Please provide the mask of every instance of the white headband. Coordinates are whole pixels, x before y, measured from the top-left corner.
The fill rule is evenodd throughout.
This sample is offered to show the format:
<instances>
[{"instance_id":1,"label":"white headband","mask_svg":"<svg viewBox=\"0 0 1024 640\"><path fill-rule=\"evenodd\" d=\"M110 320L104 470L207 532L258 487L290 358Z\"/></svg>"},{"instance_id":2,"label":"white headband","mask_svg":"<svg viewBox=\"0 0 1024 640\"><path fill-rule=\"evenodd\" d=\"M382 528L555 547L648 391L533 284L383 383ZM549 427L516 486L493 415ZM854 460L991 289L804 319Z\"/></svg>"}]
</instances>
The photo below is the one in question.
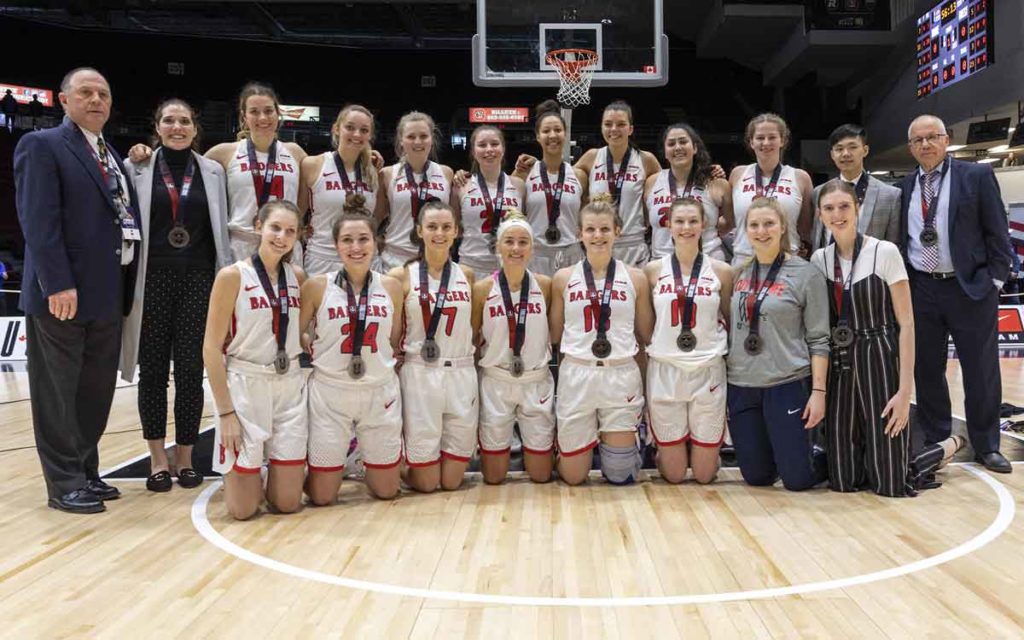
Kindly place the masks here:
<instances>
[{"instance_id":1,"label":"white headband","mask_svg":"<svg viewBox=\"0 0 1024 640\"><path fill-rule=\"evenodd\" d=\"M517 217L515 218L505 218L499 226L496 236L499 240L505 232L513 228L519 228L524 230L532 237L533 229L526 219Z\"/></svg>"}]
</instances>

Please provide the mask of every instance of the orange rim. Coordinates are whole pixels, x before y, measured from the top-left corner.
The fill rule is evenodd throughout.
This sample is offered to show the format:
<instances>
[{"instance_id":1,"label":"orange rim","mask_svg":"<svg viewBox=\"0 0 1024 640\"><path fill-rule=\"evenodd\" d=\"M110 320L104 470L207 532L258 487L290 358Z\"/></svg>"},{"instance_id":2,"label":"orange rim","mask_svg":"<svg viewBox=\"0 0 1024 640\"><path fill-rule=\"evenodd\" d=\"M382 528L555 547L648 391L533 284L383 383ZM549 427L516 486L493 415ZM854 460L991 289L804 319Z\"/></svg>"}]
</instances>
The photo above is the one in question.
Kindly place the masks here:
<instances>
[{"instance_id":1,"label":"orange rim","mask_svg":"<svg viewBox=\"0 0 1024 640\"><path fill-rule=\"evenodd\" d=\"M552 50L546 54L546 60L548 64L555 67L565 73L573 74L589 66L596 64L598 57L597 52L593 50L569 48L565 49ZM577 59L572 61L563 59L566 54L575 54Z\"/></svg>"}]
</instances>

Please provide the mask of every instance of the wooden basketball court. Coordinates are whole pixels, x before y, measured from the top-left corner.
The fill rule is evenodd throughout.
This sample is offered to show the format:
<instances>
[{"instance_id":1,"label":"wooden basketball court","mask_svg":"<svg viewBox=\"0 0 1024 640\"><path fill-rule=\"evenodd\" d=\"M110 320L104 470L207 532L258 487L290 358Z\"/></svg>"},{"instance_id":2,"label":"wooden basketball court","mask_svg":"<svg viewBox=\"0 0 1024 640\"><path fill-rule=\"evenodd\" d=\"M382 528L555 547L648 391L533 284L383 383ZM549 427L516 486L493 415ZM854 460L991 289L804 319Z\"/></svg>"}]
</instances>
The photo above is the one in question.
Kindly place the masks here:
<instances>
[{"instance_id":1,"label":"wooden basketball court","mask_svg":"<svg viewBox=\"0 0 1024 640\"><path fill-rule=\"evenodd\" d=\"M0 395L0 636L12 638L98 637L279 638L361 637L368 638L799 638L1020 637L1024 632L1024 519L1015 515L1024 493L1024 468L1003 477L960 462L941 473L945 486L914 499L886 499L863 493L842 495L821 489L801 494L744 486L736 469L724 469L715 485L670 486L656 479L619 489L595 479L588 486L534 485L521 478L493 488L472 476L462 491L424 496L406 492L394 502L372 501L360 484L346 481L337 507L308 508L292 516L263 515L239 524L226 518L218 483L208 480L200 489L151 494L139 480L112 480L124 493L103 515L79 516L49 510L34 446L25 373L4 373ZM132 386L118 389L109 428L101 443L101 466L112 468L145 453ZM1024 405L1024 359L1003 360L1005 400ZM1024 459L1022 442L1004 436L1004 452L1014 460ZM951 360L949 374L959 407L959 367Z\"/></svg>"}]
</instances>

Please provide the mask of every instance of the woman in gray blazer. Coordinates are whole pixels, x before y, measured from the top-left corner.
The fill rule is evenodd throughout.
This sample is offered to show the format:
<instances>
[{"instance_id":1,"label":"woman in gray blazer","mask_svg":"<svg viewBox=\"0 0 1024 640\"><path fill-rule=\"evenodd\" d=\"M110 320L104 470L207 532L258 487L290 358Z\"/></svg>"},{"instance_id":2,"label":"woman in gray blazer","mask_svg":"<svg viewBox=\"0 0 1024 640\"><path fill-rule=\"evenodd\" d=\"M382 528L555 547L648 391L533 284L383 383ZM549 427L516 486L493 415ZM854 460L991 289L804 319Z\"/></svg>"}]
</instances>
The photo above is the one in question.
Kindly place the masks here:
<instances>
[{"instance_id":1,"label":"woman in gray blazer","mask_svg":"<svg viewBox=\"0 0 1024 640\"><path fill-rule=\"evenodd\" d=\"M133 182L139 201L142 235L134 304L123 330L120 369L124 380L131 381L139 365L138 406L144 437L148 441L152 463L147 489L160 492L171 490L172 476L164 445L167 420L167 386L170 364L174 360L176 453L176 474L180 485L187 488L198 486L204 478L192 468L191 451L197 439L204 400L202 347L210 292L216 271L232 261L227 230L227 202L225 174L222 165L195 152L200 129L193 108L181 99L164 101L155 112L156 144L160 145L151 157L141 163L126 162L126 174Z\"/></svg>"}]
</instances>

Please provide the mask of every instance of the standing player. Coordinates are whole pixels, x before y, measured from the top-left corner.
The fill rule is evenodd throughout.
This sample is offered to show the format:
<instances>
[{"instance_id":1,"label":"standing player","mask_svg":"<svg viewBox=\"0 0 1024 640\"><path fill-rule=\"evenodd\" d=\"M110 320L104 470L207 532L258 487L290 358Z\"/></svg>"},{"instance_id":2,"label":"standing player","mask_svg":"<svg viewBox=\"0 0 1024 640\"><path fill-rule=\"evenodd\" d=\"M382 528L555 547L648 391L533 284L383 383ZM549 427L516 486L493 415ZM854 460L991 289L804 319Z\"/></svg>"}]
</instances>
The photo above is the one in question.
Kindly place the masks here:
<instances>
[{"instance_id":1,"label":"standing player","mask_svg":"<svg viewBox=\"0 0 1024 640\"><path fill-rule=\"evenodd\" d=\"M648 177L644 189L644 200L652 233L651 247L653 257L659 258L673 254L673 233L670 228L669 219L676 198L691 197L702 205L705 218L702 240L703 253L718 260L725 260L720 234L728 233L734 226L731 188L727 180L713 177L711 159L699 134L686 123L678 123L668 126L662 136L663 153L670 167Z\"/></svg>"},{"instance_id":2,"label":"standing player","mask_svg":"<svg viewBox=\"0 0 1024 640\"><path fill-rule=\"evenodd\" d=\"M534 233L533 255L529 266L531 271L551 277L557 270L576 263L584 257L577 235L579 213L585 193L582 185L587 183L586 173L562 160L566 138L566 127L557 102L548 99L536 108L535 134L542 151L542 161L527 155L520 156L514 175L526 180L525 211Z\"/></svg>"},{"instance_id":3,"label":"standing player","mask_svg":"<svg viewBox=\"0 0 1024 640\"><path fill-rule=\"evenodd\" d=\"M242 521L255 514L264 497L260 471L266 454L271 460L265 498L278 512L294 512L300 507L307 449L307 422L306 389L297 358L302 350L299 337L300 286L305 275L288 261L298 236L301 216L296 206L288 201L273 201L260 208L255 228L261 239L255 254L219 271L213 286L203 348L204 362L218 415L213 456L213 469L224 475L225 501L229 514Z\"/></svg>"},{"instance_id":4,"label":"standing player","mask_svg":"<svg viewBox=\"0 0 1024 640\"><path fill-rule=\"evenodd\" d=\"M824 416L829 349L827 304L824 279L819 271L804 260L787 252L787 215L778 199L763 197L754 199L745 218L746 232L755 253L735 270L735 286L730 309L730 348L728 356L728 396L729 426L742 476L749 485L771 486L780 476L786 489L796 491L811 488L827 477L823 453L812 447L809 432Z\"/></svg>"},{"instance_id":5,"label":"standing player","mask_svg":"<svg viewBox=\"0 0 1024 640\"><path fill-rule=\"evenodd\" d=\"M524 198L524 184L522 179L505 174L502 167L505 150L505 140L501 131L492 125L480 125L470 135L470 145L472 161L471 176L459 189L458 197L454 200L456 215L461 215L464 232L459 252L459 262L479 273L490 273L498 269L498 260L495 254L496 234L504 213L512 208L519 209Z\"/></svg>"},{"instance_id":6,"label":"standing player","mask_svg":"<svg viewBox=\"0 0 1024 640\"><path fill-rule=\"evenodd\" d=\"M631 143L633 120L631 107L623 101L615 101L608 105L603 112L601 127L606 146L599 149L589 149L574 166L585 173L587 180L584 184L592 201L597 194L609 193L622 221L621 237L615 241L615 257L630 266L643 266L650 257L649 247L645 243L646 226L643 199L645 182L648 176L658 173L662 169L654 154L634 148Z\"/></svg>"},{"instance_id":7,"label":"standing player","mask_svg":"<svg viewBox=\"0 0 1024 640\"><path fill-rule=\"evenodd\" d=\"M339 270L309 278L302 287L302 310L300 324L304 336L309 335L313 371L307 383L309 402L309 475L305 488L314 504L325 505L334 503L341 483L346 456L353 433L357 435L366 470L365 481L372 494L386 500L397 495L400 486L399 465L401 456L402 400L393 350L400 344L402 329L401 317L403 301L401 283L389 276L371 272L370 267L375 254L375 231L369 210L349 205L334 223L333 235L342 266Z\"/></svg>"},{"instance_id":8,"label":"standing player","mask_svg":"<svg viewBox=\"0 0 1024 640\"><path fill-rule=\"evenodd\" d=\"M669 483L679 483L685 479L688 467L692 467L696 481L703 484L713 481L719 465L719 451L724 435L726 408L726 369L724 357L728 350L727 329L732 286L732 271L728 264L703 253L701 245L706 223L706 208L692 196L676 199L669 212L669 228L674 249L671 254L649 264L643 269L650 287L656 320L652 340L648 348L647 395L652 431L658 449L657 462L661 475Z\"/></svg>"},{"instance_id":9,"label":"standing player","mask_svg":"<svg viewBox=\"0 0 1024 640\"><path fill-rule=\"evenodd\" d=\"M345 210L346 200L350 196L354 198L352 206L356 208L364 207L371 212L375 210L379 180L371 156L371 145L375 132L374 118L369 110L359 105L348 105L341 110L332 128L335 150L304 158L301 164L302 188L299 193L299 211L311 210L310 225L313 231L306 250L305 270L310 276L337 270L341 266L333 235L334 223Z\"/></svg>"},{"instance_id":10,"label":"standing player","mask_svg":"<svg viewBox=\"0 0 1024 640\"><path fill-rule=\"evenodd\" d=\"M415 227L420 246L419 255L407 265L392 269L389 275L401 281L405 303L404 366L399 370L403 399L404 434L408 467L407 483L418 492L433 492L439 484L446 490L455 490L460 486L477 442L478 410L477 406L478 382L474 364L471 322L473 271L450 260L450 252L459 232L458 220L449 204L432 200L422 207Z\"/></svg>"},{"instance_id":11,"label":"standing player","mask_svg":"<svg viewBox=\"0 0 1024 640\"><path fill-rule=\"evenodd\" d=\"M602 194L581 209L579 234L586 253L581 263L558 271L553 279L550 321L552 343L559 343L562 355L559 395L556 408L558 425L559 475L568 484L580 484L587 478L595 447L599 447L602 474L612 484L630 484L637 478L641 463L637 442L637 429L644 407L642 375L636 359L640 346L649 342L653 325L649 288L642 272L614 257L614 245L622 230L622 223L607 194Z\"/></svg>"},{"instance_id":12,"label":"standing player","mask_svg":"<svg viewBox=\"0 0 1024 640\"><path fill-rule=\"evenodd\" d=\"M305 151L295 143L278 141L277 134L280 122L280 103L274 90L269 86L252 81L243 87L239 96L239 130L237 142L218 144L207 151L204 156L220 163L226 171L229 206L229 234L234 260L244 260L256 252L261 236L254 229L257 210L270 201L282 199L295 204L298 200L300 163L307 157ZM130 156L133 163L140 163L152 156L152 148L139 143L131 149ZM295 244L293 258L296 264L301 264L302 244Z\"/></svg>"},{"instance_id":13,"label":"standing player","mask_svg":"<svg viewBox=\"0 0 1024 640\"><path fill-rule=\"evenodd\" d=\"M480 351L480 422L479 437L484 481L490 484L502 483L508 470L514 423L518 423L523 441L524 463L528 475L534 482L547 482L551 479L555 429L554 412L554 381L548 365L551 354L547 313L551 291L551 278L528 271L526 267L531 257L533 241L531 227L523 215L515 209L509 211L499 228L497 250L501 260L501 270L476 282L473 288L473 328Z\"/></svg>"},{"instance_id":14,"label":"standing player","mask_svg":"<svg viewBox=\"0 0 1024 640\"><path fill-rule=\"evenodd\" d=\"M774 113L765 113L754 117L748 122L745 133L745 143L755 155L756 163L734 167L729 179L735 216L736 234L733 246L733 266L741 265L754 253L748 238L745 220L754 199L764 197L777 199L785 214L788 231L784 250L809 256L809 240L813 214L813 189L810 177L805 171L783 164L782 156L790 141L790 131L785 121Z\"/></svg>"},{"instance_id":15,"label":"standing player","mask_svg":"<svg viewBox=\"0 0 1024 640\"><path fill-rule=\"evenodd\" d=\"M439 200L447 205L452 199L452 170L447 166L436 163L435 140L436 127L432 118L424 113L413 111L402 116L397 127L395 146L399 162L382 170L380 174L382 188L376 201L375 216L379 225L387 220L385 243L381 253L379 271L384 272L402 266L417 256L417 235L415 230L422 207L430 200Z\"/></svg>"}]
</instances>

